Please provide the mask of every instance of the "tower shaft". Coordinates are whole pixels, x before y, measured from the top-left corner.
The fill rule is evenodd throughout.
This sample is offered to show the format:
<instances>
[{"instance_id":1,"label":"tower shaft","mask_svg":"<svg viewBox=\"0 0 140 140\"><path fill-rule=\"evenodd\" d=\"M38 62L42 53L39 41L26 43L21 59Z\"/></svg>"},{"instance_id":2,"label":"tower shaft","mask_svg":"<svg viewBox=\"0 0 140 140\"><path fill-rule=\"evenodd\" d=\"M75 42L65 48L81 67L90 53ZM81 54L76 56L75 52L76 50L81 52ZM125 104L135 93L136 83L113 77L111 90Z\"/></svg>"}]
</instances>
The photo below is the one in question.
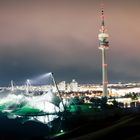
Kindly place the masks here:
<instances>
[{"instance_id":1,"label":"tower shaft","mask_svg":"<svg viewBox=\"0 0 140 140\"><path fill-rule=\"evenodd\" d=\"M103 96L106 97L108 96L107 83L108 85L107 72L107 68L106 55L106 49L104 48L100 49L102 50L102 77L103 91Z\"/></svg>"}]
</instances>

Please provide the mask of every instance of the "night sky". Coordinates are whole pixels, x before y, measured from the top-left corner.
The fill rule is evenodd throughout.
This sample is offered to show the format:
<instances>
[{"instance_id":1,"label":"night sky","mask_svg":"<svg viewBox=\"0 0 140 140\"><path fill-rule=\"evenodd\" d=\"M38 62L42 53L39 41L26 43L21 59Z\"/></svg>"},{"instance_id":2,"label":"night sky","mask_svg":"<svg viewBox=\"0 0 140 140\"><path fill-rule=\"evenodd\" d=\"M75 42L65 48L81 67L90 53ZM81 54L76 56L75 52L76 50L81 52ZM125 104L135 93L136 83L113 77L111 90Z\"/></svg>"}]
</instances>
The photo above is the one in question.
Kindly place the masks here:
<instances>
[{"instance_id":1,"label":"night sky","mask_svg":"<svg viewBox=\"0 0 140 140\"><path fill-rule=\"evenodd\" d=\"M101 23L100 14L101 8L101 4L100 0L0 0L0 85L8 85L12 79L16 82L23 81L28 78L48 72L54 72L56 81L64 81L69 82L73 79L75 79L80 83L101 83L102 76L101 67L101 50L98 49L98 35ZM123 82L131 82L140 81L140 7L140 0L104 0L105 22L109 36L110 34L109 42L110 40L110 49L108 50L107 57L109 69L108 71L109 83L122 81Z\"/></svg>"}]
</instances>

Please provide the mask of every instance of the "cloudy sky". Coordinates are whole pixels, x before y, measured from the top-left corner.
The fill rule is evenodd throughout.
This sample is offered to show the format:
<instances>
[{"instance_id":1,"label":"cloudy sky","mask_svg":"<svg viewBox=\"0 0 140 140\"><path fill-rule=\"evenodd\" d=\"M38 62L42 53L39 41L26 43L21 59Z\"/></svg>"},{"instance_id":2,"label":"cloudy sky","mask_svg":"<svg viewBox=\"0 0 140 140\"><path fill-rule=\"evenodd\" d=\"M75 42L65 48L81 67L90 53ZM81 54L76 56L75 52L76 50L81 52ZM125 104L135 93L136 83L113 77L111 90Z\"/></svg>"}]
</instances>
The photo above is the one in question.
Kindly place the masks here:
<instances>
[{"instance_id":1,"label":"cloudy sky","mask_svg":"<svg viewBox=\"0 0 140 140\"><path fill-rule=\"evenodd\" d=\"M100 0L0 0L0 85L8 85L12 79L16 82L23 81L28 78L51 71L55 73L55 79L58 81L66 80L68 82L75 78L80 83L101 83L102 76L101 69L101 52L98 48L98 35L101 22L100 19ZM109 42L110 40L110 48L108 51L108 62L109 68L108 73L109 79L109 83L121 81L125 82L136 81L140 81L140 7L140 0L104 0L105 22L109 36L110 34Z\"/></svg>"}]
</instances>

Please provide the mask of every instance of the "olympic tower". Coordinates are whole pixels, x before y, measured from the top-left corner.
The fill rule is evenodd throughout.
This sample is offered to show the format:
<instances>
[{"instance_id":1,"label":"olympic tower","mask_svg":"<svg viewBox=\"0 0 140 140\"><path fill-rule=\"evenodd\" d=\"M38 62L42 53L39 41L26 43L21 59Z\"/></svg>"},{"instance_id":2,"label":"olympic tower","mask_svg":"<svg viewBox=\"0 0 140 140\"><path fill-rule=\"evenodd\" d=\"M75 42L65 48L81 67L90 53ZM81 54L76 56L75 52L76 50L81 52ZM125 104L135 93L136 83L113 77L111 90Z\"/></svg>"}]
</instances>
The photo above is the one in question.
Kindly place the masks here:
<instances>
[{"instance_id":1,"label":"olympic tower","mask_svg":"<svg viewBox=\"0 0 140 140\"><path fill-rule=\"evenodd\" d=\"M107 85L108 85L107 69L108 65L107 66L106 56L106 52L109 48L109 44L108 39L109 36L106 32L105 24L104 19L104 11L102 7L101 16L101 27L99 35L98 33L99 44L99 48L102 52L102 76L103 92L103 97L107 97L108 95Z\"/></svg>"}]
</instances>

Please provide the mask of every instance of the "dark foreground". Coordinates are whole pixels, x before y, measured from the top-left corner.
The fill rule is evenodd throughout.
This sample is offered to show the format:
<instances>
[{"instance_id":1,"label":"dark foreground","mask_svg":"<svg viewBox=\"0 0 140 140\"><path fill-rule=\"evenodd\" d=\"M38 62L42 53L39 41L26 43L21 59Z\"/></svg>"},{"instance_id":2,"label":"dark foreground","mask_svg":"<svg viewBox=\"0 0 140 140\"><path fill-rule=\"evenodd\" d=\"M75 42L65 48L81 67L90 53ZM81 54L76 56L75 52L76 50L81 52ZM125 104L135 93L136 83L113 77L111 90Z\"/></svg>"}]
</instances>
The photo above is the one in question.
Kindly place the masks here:
<instances>
[{"instance_id":1,"label":"dark foreground","mask_svg":"<svg viewBox=\"0 0 140 140\"><path fill-rule=\"evenodd\" d=\"M140 112L138 111L121 110L117 111L112 110L112 111L108 110L110 111L105 111L95 114L83 114L79 113L73 114L66 114L66 118L60 120L58 121L62 123L58 125L57 120L51 125L55 126L51 128L47 125L34 122L29 122L24 124L20 123L19 124L19 120L10 120L5 118L1 118L0 123L0 140L7 140L11 139L20 140L40 140L38 139L45 140L104 140L102 139L113 140L115 139L120 140L140 140ZM62 131L60 132L63 128L63 133Z\"/></svg>"},{"instance_id":2,"label":"dark foreground","mask_svg":"<svg viewBox=\"0 0 140 140\"><path fill-rule=\"evenodd\" d=\"M94 117L94 118L95 119L91 118L85 122L82 121L81 126L79 123L79 127L78 127L67 133L63 134L62 135L50 138L50 139L55 140L68 140L66 139L73 140L104 140L102 139L113 140L115 139L120 140L140 140L140 112L131 112L127 111L129 112L121 112L110 115L106 117L99 117L99 119Z\"/></svg>"}]
</instances>

